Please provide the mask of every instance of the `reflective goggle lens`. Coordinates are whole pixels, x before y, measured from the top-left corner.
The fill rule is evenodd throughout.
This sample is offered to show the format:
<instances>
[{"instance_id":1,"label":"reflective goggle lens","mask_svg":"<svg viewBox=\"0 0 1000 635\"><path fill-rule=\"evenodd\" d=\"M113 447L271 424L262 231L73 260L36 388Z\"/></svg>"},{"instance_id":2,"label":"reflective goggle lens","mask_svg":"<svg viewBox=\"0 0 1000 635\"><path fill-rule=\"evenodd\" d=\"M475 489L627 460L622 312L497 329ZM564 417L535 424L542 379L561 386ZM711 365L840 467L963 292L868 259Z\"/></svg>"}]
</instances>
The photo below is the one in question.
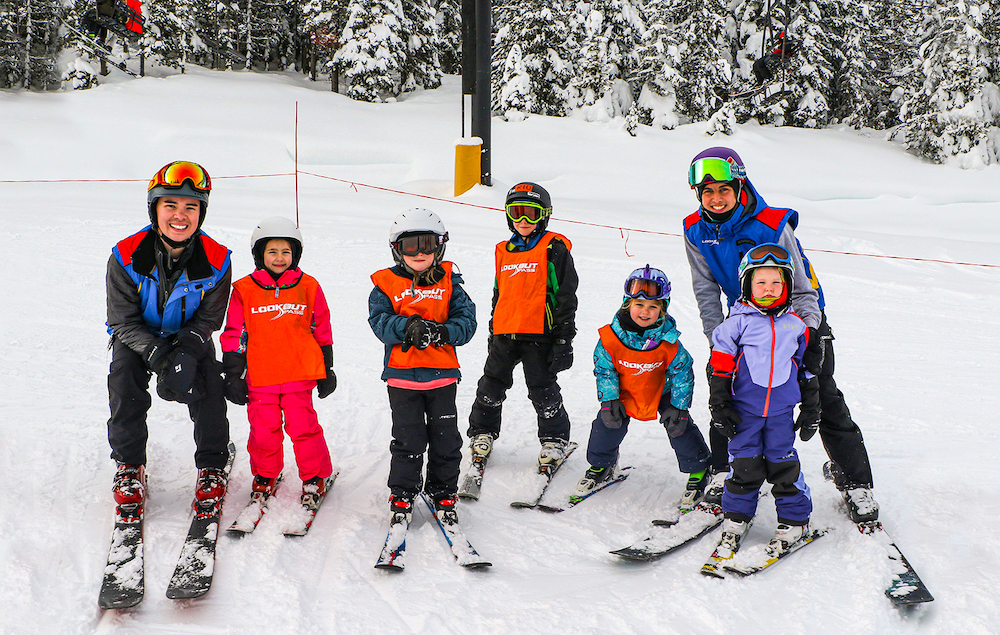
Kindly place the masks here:
<instances>
[{"instance_id":1,"label":"reflective goggle lens","mask_svg":"<svg viewBox=\"0 0 1000 635\"><path fill-rule=\"evenodd\" d=\"M689 185L693 188L703 183L710 177L713 182L726 182L743 177L733 168L737 167L725 160L717 158L704 158L696 161L691 165L689 173Z\"/></svg>"},{"instance_id":2,"label":"reflective goggle lens","mask_svg":"<svg viewBox=\"0 0 1000 635\"><path fill-rule=\"evenodd\" d=\"M148 191L158 186L173 187L179 187L183 185L184 181L189 180L196 190L207 192L211 192L211 180L207 172L198 164L185 161L179 161L167 165L158 172L149 183Z\"/></svg>"},{"instance_id":3,"label":"reflective goggle lens","mask_svg":"<svg viewBox=\"0 0 1000 635\"><path fill-rule=\"evenodd\" d=\"M631 298L636 298L642 296L648 299L659 299L662 295L662 288L661 284L655 281L641 278L631 278L626 285L626 295Z\"/></svg>"},{"instance_id":4,"label":"reflective goggle lens","mask_svg":"<svg viewBox=\"0 0 1000 635\"><path fill-rule=\"evenodd\" d=\"M421 234L404 237L398 240L396 244L400 253L406 256L415 256L419 253L432 254L436 252L440 244L440 237L435 234Z\"/></svg>"},{"instance_id":5,"label":"reflective goggle lens","mask_svg":"<svg viewBox=\"0 0 1000 635\"><path fill-rule=\"evenodd\" d=\"M761 264L769 260L777 264L786 263L790 261L790 256L787 250L778 245L762 245L750 250L747 255L747 260L749 264Z\"/></svg>"},{"instance_id":6,"label":"reflective goggle lens","mask_svg":"<svg viewBox=\"0 0 1000 635\"><path fill-rule=\"evenodd\" d=\"M515 222L526 221L530 223L537 223L545 217L547 213L547 209L538 204L527 202L516 202L506 206L506 212L509 218Z\"/></svg>"}]
</instances>

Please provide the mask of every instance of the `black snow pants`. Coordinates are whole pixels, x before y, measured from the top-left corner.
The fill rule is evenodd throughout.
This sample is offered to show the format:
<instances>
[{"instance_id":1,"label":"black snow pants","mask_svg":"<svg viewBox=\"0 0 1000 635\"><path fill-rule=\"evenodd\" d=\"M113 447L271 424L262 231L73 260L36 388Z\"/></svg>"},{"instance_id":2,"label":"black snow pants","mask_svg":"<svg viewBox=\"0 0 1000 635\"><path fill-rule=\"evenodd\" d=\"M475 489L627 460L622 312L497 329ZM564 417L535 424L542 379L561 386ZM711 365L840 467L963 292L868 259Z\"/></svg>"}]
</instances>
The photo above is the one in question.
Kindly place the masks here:
<instances>
[{"instance_id":1,"label":"black snow pants","mask_svg":"<svg viewBox=\"0 0 1000 635\"><path fill-rule=\"evenodd\" d=\"M392 440L390 444L391 459L388 486L394 495L406 494L415 495L421 491L424 455L427 454L427 472L424 490L434 500L443 495L454 496L457 491L463 441L458 430L456 401L457 383L430 390L414 390L387 386L392 418Z\"/></svg>"}]
</instances>

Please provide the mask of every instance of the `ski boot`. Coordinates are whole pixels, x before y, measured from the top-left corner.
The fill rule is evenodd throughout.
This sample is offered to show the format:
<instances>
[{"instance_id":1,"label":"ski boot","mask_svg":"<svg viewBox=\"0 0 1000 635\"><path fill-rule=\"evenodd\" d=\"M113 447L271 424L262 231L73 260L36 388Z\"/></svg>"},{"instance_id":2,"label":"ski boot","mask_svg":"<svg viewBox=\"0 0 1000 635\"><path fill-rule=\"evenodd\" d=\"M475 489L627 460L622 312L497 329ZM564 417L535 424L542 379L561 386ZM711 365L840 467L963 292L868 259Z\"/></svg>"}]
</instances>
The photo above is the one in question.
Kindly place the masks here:
<instances>
[{"instance_id":1,"label":"ski boot","mask_svg":"<svg viewBox=\"0 0 1000 635\"><path fill-rule=\"evenodd\" d=\"M389 500L390 510L392 514L390 525L402 523L409 524L412 517L413 509L413 503L415 496L413 493L405 492L391 494Z\"/></svg>"},{"instance_id":2,"label":"ski boot","mask_svg":"<svg viewBox=\"0 0 1000 635\"><path fill-rule=\"evenodd\" d=\"M577 489L577 495L582 496L588 494L596 488L605 482L613 479L618 473L617 463L610 467L599 467L591 466L586 472L583 478L578 482Z\"/></svg>"},{"instance_id":3,"label":"ski boot","mask_svg":"<svg viewBox=\"0 0 1000 635\"><path fill-rule=\"evenodd\" d=\"M701 471L689 475L685 490L682 495L678 506L681 514L683 514L692 510L695 506L703 497L706 487L711 479L710 474L706 471Z\"/></svg>"},{"instance_id":4,"label":"ski boot","mask_svg":"<svg viewBox=\"0 0 1000 635\"><path fill-rule=\"evenodd\" d=\"M806 525L790 525L783 523L779 523L773 537L765 548L768 553L773 557L780 557L790 546L809 534L809 524L807 520Z\"/></svg>"},{"instance_id":5,"label":"ski boot","mask_svg":"<svg viewBox=\"0 0 1000 635\"><path fill-rule=\"evenodd\" d=\"M250 498L252 502L258 502L263 504L273 493L277 485L278 478L267 478L259 475L255 475L252 485Z\"/></svg>"},{"instance_id":6,"label":"ski boot","mask_svg":"<svg viewBox=\"0 0 1000 635\"><path fill-rule=\"evenodd\" d=\"M550 477L559 467L566 458L566 450L568 442L561 439L547 439L542 443L542 447L538 459L538 473L546 475Z\"/></svg>"},{"instance_id":7,"label":"ski boot","mask_svg":"<svg viewBox=\"0 0 1000 635\"><path fill-rule=\"evenodd\" d=\"M326 480L317 476L303 482L302 489L301 502L302 506L310 510L315 511L326 494Z\"/></svg>"},{"instance_id":8,"label":"ski boot","mask_svg":"<svg viewBox=\"0 0 1000 635\"><path fill-rule=\"evenodd\" d=\"M433 504L436 515L441 523L447 525L453 525L458 523L458 518L456 508L457 499L455 495L451 494L438 494L433 496Z\"/></svg>"},{"instance_id":9,"label":"ski boot","mask_svg":"<svg viewBox=\"0 0 1000 635\"><path fill-rule=\"evenodd\" d=\"M207 467L199 469L194 502L194 508L198 514L216 514L220 511L228 480L225 470L219 467Z\"/></svg>"},{"instance_id":10,"label":"ski boot","mask_svg":"<svg viewBox=\"0 0 1000 635\"><path fill-rule=\"evenodd\" d=\"M705 487L702 500L706 503L714 505L721 505L725 481L728 476L728 471L717 471L710 470L706 476L710 475L710 479Z\"/></svg>"}]
</instances>

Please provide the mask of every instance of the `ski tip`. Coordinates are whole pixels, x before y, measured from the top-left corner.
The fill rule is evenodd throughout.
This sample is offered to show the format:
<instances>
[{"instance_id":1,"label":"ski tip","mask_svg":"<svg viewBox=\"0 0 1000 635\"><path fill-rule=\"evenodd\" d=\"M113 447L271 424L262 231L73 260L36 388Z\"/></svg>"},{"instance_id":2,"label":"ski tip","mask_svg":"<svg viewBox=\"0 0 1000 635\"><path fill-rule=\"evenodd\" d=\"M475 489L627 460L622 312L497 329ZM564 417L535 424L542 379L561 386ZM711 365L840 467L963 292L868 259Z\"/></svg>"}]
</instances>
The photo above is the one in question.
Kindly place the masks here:
<instances>
[{"instance_id":1,"label":"ski tip","mask_svg":"<svg viewBox=\"0 0 1000 635\"><path fill-rule=\"evenodd\" d=\"M377 563L373 568L385 571L397 572L401 572L405 569L402 565L385 563Z\"/></svg>"},{"instance_id":2,"label":"ski tip","mask_svg":"<svg viewBox=\"0 0 1000 635\"><path fill-rule=\"evenodd\" d=\"M565 508L546 505L540 505L535 506L539 510L551 513L555 513L564 512Z\"/></svg>"}]
</instances>

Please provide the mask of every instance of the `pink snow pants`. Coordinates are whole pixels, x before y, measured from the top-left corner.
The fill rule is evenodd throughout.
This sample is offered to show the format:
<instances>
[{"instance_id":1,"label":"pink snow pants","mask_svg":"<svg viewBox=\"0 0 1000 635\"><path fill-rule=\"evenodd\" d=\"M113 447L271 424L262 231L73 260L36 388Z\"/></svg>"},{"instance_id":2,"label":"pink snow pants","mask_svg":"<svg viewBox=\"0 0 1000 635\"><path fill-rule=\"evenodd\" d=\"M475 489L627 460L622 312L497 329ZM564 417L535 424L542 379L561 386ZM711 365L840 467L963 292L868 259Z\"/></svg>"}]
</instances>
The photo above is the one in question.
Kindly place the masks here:
<instances>
[{"instance_id":1,"label":"pink snow pants","mask_svg":"<svg viewBox=\"0 0 1000 635\"><path fill-rule=\"evenodd\" d=\"M284 428L292 442L300 479L305 481L314 477L326 478L332 474L332 463L322 428L319 424L317 414L312 405L312 390L283 393L256 391L251 388L249 392L248 417L250 425L248 449L252 474L274 479L283 469L283 448L282 415L284 415Z\"/></svg>"}]
</instances>

